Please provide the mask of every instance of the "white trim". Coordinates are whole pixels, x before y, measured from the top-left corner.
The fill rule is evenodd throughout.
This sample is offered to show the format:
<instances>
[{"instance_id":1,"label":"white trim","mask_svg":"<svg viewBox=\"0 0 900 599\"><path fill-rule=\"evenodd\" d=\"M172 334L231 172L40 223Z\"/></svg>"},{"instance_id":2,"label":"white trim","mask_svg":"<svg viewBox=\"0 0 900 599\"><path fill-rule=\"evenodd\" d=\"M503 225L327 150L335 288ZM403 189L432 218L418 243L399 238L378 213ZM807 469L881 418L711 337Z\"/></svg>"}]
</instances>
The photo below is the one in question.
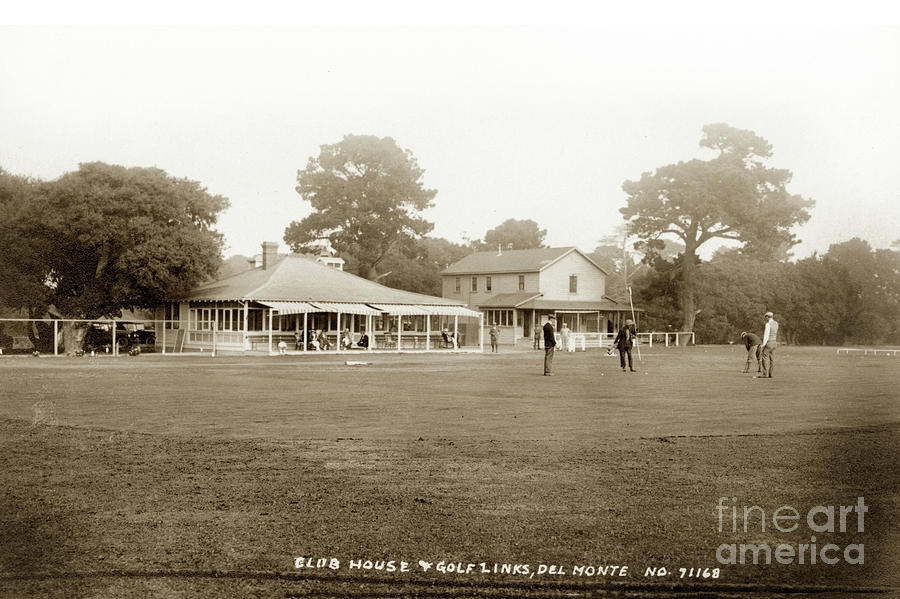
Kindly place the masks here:
<instances>
[{"instance_id":1,"label":"white trim","mask_svg":"<svg viewBox=\"0 0 900 599\"><path fill-rule=\"evenodd\" d=\"M278 312L280 316L304 313L307 312L315 312L319 311L316 307L306 302L296 301L263 301L257 300L258 303Z\"/></svg>"},{"instance_id":2,"label":"white trim","mask_svg":"<svg viewBox=\"0 0 900 599\"><path fill-rule=\"evenodd\" d=\"M348 303L320 302L314 300L313 306L318 309L309 310L313 312L330 312L348 314L352 314L371 315L375 316L380 315L381 312L364 303Z\"/></svg>"}]
</instances>

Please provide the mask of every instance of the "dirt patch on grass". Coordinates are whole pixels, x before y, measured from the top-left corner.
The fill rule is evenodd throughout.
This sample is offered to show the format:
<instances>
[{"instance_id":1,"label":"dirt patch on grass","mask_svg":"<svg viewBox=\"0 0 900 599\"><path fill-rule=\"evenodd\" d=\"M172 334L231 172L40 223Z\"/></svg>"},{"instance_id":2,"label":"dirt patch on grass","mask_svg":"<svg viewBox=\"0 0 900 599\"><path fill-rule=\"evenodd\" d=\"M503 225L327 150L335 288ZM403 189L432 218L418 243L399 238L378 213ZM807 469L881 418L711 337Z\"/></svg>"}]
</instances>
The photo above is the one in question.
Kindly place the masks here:
<instances>
[{"instance_id":1,"label":"dirt patch on grass","mask_svg":"<svg viewBox=\"0 0 900 599\"><path fill-rule=\"evenodd\" d=\"M279 579L244 580L166 576L167 572L273 573L290 578L296 556L326 556L349 559L548 564L628 564L636 575L648 567L716 567L715 549L722 543L807 542L810 533L785 534L752 530L747 534L718 533L715 508L719 497L738 497L739 505L759 505L769 511L786 504L805 510L820 504L843 504L864 495L870 508L864 534L831 535L837 544L865 542L866 564L854 566L723 566L722 584L898 586L900 534L892 516L899 511L900 483L896 467L897 427L878 427L788 435L651 438L586 442L418 438L414 440L306 440L293 442L201 439L41 425L6 419L0 425L3 474L0 566L3 576L28 575L32 578L0 581L9 596L31 588L49 596L183 596L198 590L228 597L291 591L303 582ZM517 582L515 576L440 577L443 582ZM314 574L334 584L353 574L342 570ZM41 575L62 576L67 584L33 578ZM566 577L543 577L542 583L569 583ZM435 576L432 572L415 574L415 581ZM71 577L78 572L110 576ZM629 581L645 584L643 576Z\"/></svg>"}]
</instances>

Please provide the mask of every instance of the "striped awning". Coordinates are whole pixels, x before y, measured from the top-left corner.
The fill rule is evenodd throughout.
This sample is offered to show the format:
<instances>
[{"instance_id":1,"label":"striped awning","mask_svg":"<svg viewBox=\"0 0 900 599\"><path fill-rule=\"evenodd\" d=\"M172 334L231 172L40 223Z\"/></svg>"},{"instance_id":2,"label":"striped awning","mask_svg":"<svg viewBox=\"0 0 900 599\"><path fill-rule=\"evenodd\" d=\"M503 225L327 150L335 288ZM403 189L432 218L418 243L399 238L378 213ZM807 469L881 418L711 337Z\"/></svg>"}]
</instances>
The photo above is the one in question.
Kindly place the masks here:
<instances>
[{"instance_id":1,"label":"striped awning","mask_svg":"<svg viewBox=\"0 0 900 599\"><path fill-rule=\"evenodd\" d=\"M315 311L350 314L365 315L371 315L376 316L380 315L380 311L366 304L360 303L345 303L323 302L315 301L314 305L321 309Z\"/></svg>"},{"instance_id":2,"label":"striped awning","mask_svg":"<svg viewBox=\"0 0 900 599\"><path fill-rule=\"evenodd\" d=\"M432 314L437 315L454 316L471 317L476 318L480 317L483 313L460 306L429 305L424 307Z\"/></svg>"},{"instance_id":3,"label":"striped awning","mask_svg":"<svg viewBox=\"0 0 900 599\"><path fill-rule=\"evenodd\" d=\"M411 315L427 315L433 313L423 306L411 304L370 304L375 308L382 312L392 315L404 316Z\"/></svg>"},{"instance_id":4,"label":"striped awning","mask_svg":"<svg viewBox=\"0 0 900 599\"><path fill-rule=\"evenodd\" d=\"M258 301L258 303L268 307L276 311L281 315L287 315L319 311L316 307L306 302L294 301Z\"/></svg>"},{"instance_id":5,"label":"striped awning","mask_svg":"<svg viewBox=\"0 0 900 599\"><path fill-rule=\"evenodd\" d=\"M442 315L472 317L480 317L480 313L461 306L443 305L383 304L376 305L372 303L372 306L388 314L405 316L410 315Z\"/></svg>"}]
</instances>

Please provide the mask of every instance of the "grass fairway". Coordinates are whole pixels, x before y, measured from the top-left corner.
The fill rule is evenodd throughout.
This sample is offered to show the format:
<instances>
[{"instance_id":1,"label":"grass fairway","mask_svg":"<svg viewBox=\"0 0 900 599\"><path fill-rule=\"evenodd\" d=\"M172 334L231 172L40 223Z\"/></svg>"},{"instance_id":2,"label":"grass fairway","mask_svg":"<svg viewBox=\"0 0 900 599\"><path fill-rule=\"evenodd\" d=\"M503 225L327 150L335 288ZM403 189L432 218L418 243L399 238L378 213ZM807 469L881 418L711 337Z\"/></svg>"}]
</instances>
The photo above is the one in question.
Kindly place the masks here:
<instances>
[{"instance_id":1,"label":"grass fairway","mask_svg":"<svg viewBox=\"0 0 900 599\"><path fill-rule=\"evenodd\" d=\"M341 356L233 357L0 358L0 439L3 469L0 496L0 595L69 597L474 596L559 596L684 594L826 596L900 593L900 358L837 356L829 349L779 347L776 378L758 381L740 373L745 353L732 347L645 348L637 373L621 373L617 360L598 351L556 356L556 377L541 377L541 353L525 352L477 355L353 355L350 359L371 361L369 366L346 366ZM715 552L721 544L809 545L813 535L819 548L832 542L838 563L790 563L719 565ZM859 532L856 511L846 515L847 532L814 532L806 523L806 512L816 506L854 505L865 497L864 531ZM789 505L801 515L795 532L774 529L772 513ZM336 558L339 568L295 568L296 557ZM355 560L394 561L396 572L349 567ZM742 506L760 506L768 515L764 532L756 509L744 534ZM844 548L863 544L864 563L847 564ZM441 562L474 565L469 573L437 571ZM719 568L719 578L690 577L690 568ZM720 533L716 507L720 497L728 498ZM737 504L738 532L732 532L731 503ZM627 576L612 575L610 566L628 566ZM663 576L644 576L647 568L666 568ZM537 572L541 564L564 573ZM585 575L603 565L607 574ZM519 566L506 574L502 563Z\"/></svg>"}]
</instances>

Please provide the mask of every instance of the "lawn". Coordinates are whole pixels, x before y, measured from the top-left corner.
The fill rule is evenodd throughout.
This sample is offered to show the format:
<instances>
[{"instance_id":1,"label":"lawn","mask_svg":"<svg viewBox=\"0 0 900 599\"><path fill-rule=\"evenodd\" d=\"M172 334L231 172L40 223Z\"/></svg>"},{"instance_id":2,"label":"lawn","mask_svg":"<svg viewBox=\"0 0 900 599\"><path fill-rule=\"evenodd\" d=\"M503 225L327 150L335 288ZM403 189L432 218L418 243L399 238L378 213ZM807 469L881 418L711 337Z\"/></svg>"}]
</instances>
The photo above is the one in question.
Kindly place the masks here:
<instances>
[{"instance_id":1,"label":"lawn","mask_svg":"<svg viewBox=\"0 0 900 599\"><path fill-rule=\"evenodd\" d=\"M0 595L72 597L295 596L547 596L619 593L655 596L677 592L825 595L834 592L900 593L900 471L900 357L838 356L827 348L778 348L776 378L761 381L740 373L744 353L735 347L657 348L645 348L636 373L621 373L617 360L597 351L556 356L556 377L541 377L541 353L520 351L489 355L353 355L370 365L349 366L339 356L167 356L54 358L6 357L0 360L0 441L3 459L0 523ZM716 552L721 544L790 545L836 545L837 564L720 564ZM851 511L845 532L811 531L805 516L813 506L853 506L864 496L864 531ZM772 514L785 505L801 514L795 532L774 529ZM338 568L295 568L297 557L323 558ZM849 563L844 548L864 545L864 563ZM742 509L756 505L744 534ZM715 506L726 497L722 532ZM731 505L737 506L738 532L732 532ZM718 568L718 578L703 578L703 568ZM759 508L768 516L762 531Z\"/></svg>"}]
</instances>

